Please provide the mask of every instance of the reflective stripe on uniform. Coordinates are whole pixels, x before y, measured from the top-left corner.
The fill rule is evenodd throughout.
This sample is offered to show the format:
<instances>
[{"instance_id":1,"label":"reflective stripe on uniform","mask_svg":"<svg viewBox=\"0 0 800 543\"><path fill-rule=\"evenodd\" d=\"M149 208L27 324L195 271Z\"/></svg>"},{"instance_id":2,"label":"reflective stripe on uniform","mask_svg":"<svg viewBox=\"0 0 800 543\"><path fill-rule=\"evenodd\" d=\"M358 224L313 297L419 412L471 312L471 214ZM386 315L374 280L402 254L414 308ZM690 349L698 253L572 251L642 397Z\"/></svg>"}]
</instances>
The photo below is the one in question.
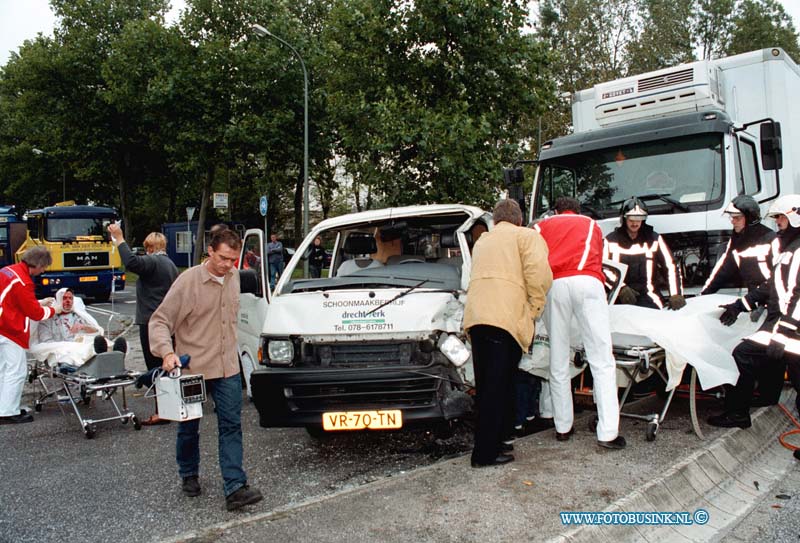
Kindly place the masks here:
<instances>
[{"instance_id":1,"label":"reflective stripe on uniform","mask_svg":"<svg viewBox=\"0 0 800 543\"><path fill-rule=\"evenodd\" d=\"M577 269L580 271L582 271L589 255L590 251L590 245L593 235L595 228L595 221L591 219L589 227L589 233L586 239L585 244L584 251L581 259Z\"/></svg>"},{"instance_id":2,"label":"reflective stripe on uniform","mask_svg":"<svg viewBox=\"0 0 800 543\"><path fill-rule=\"evenodd\" d=\"M704 285L703 290L709 287L726 260L727 255L730 250L731 241L729 240L727 244L725 254L724 252L723 257L718 259L712 271Z\"/></svg>"}]
</instances>

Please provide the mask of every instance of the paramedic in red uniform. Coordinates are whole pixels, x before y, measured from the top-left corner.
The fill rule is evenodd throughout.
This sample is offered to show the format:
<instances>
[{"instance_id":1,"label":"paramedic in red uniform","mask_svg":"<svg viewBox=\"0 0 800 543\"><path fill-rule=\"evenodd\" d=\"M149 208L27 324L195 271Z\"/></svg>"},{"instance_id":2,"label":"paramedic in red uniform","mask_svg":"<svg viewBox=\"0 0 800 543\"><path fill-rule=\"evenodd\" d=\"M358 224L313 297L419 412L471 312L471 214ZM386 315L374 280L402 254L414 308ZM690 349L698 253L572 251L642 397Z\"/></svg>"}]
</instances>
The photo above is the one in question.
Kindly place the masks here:
<instances>
[{"instance_id":1,"label":"paramedic in red uniform","mask_svg":"<svg viewBox=\"0 0 800 543\"><path fill-rule=\"evenodd\" d=\"M611 449L623 449L626 444L624 437L619 435L619 405L617 395L616 369L612 351L612 345L602 266L603 242L602 232L594 220L579 214L581 205L574 198L559 197L555 204L556 215L546 218L534 226L543 236L549 248L549 262L554 278L543 314L544 323L548 331L550 344L550 392L552 400L556 437L559 441L567 441L572 434L574 417L569 369L571 320L576 318L581 334L584 348L594 382L594 395L598 412L597 438L599 446Z\"/></svg>"},{"instance_id":2,"label":"paramedic in red uniform","mask_svg":"<svg viewBox=\"0 0 800 543\"><path fill-rule=\"evenodd\" d=\"M7 266L0 270L0 424L11 424L33 422L32 414L20 412L20 403L27 371L25 350L29 347L30 327L30 320L40 321L53 317L57 311L52 307L43 307L35 296L35 291L32 277L40 275L52 262L52 257L45 247L37 246L25 251L19 263Z\"/></svg>"}]
</instances>

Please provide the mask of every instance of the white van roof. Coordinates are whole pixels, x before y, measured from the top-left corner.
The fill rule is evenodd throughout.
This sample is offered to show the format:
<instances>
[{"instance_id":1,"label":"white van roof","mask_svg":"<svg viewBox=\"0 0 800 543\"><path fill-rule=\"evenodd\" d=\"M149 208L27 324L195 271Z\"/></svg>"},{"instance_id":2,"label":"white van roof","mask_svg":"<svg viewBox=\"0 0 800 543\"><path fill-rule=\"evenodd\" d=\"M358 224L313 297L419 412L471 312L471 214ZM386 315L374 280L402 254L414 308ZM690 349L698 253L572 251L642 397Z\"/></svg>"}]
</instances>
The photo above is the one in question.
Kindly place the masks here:
<instances>
[{"instance_id":1,"label":"white van roof","mask_svg":"<svg viewBox=\"0 0 800 543\"><path fill-rule=\"evenodd\" d=\"M314 231L331 229L347 225L398 218L464 213L475 219L484 215L485 211L475 206L459 204L433 204L429 205L420 205L379 209L348 214L324 220L315 227Z\"/></svg>"}]
</instances>

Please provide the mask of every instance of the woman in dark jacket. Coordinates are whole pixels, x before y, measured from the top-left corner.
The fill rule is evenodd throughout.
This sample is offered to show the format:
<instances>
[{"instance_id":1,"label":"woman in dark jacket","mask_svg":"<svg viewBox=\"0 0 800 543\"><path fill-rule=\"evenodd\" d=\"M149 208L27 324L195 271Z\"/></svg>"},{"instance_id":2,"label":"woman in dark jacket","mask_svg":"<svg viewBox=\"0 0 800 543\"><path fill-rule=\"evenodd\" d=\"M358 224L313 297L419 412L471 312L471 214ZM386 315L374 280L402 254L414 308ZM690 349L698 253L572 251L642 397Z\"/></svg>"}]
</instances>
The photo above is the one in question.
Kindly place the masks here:
<instances>
[{"instance_id":1,"label":"woman in dark jacket","mask_svg":"<svg viewBox=\"0 0 800 543\"><path fill-rule=\"evenodd\" d=\"M177 276L179 271L166 254L166 239L162 233L152 232L145 238L143 245L147 254L143 256L135 255L125 241L120 226L112 223L107 227L113 242L119 249L122 262L127 270L138 274L136 285L136 309L135 324L139 325L140 340L145 361L148 370L162 366L162 360L151 354L148 330L148 323L152 314L159 305ZM169 421L158 416L157 402L155 414L141 423L145 425L169 424Z\"/></svg>"}]
</instances>

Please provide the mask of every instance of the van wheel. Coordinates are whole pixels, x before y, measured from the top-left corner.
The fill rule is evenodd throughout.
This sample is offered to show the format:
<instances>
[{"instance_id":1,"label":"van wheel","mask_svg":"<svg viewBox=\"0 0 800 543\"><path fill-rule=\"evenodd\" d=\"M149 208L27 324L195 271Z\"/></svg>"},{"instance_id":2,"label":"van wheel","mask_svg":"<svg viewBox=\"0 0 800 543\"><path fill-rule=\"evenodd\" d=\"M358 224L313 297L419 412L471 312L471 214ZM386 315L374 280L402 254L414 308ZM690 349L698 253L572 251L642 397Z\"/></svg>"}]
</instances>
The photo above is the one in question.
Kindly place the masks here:
<instances>
[{"instance_id":1,"label":"van wheel","mask_svg":"<svg viewBox=\"0 0 800 543\"><path fill-rule=\"evenodd\" d=\"M109 292L104 292L93 297L94 302L99 303L105 303L110 301L111 293Z\"/></svg>"}]
</instances>

